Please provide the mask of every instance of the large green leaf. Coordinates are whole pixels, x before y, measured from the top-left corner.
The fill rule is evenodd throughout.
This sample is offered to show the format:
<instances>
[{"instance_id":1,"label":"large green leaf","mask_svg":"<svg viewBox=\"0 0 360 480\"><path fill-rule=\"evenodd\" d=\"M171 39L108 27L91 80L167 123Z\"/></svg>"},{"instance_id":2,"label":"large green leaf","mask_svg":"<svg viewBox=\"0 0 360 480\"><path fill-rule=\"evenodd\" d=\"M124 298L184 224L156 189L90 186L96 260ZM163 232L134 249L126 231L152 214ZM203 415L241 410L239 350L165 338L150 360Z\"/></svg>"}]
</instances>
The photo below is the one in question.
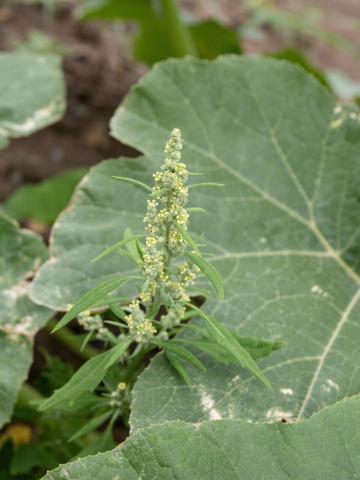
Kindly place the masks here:
<instances>
[{"instance_id":1,"label":"large green leaf","mask_svg":"<svg viewBox=\"0 0 360 480\"><path fill-rule=\"evenodd\" d=\"M28 297L29 280L46 256L46 250L40 238L28 231L20 230L14 222L0 214L0 428L9 418L19 389L26 376L32 360L32 341L37 330L45 323L49 316L49 310L32 303Z\"/></svg>"},{"instance_id":2,"label":"large green leaf","mask_svg":"<svg viewBox=\"0 0 360 480\"><path fill-rule=\"evenodd\" d=\"M150 480L154 479L169 480L232 480L236 479L247 480L263 479L272 480L305 479L328 480L347 480L359 478L360 464L358 433L360 426L360 399L356 397L342 402L315 415L311 419L296 425L287 425L283 423L261 424L250 424L240 420L208 421L193 425L182 422L168 422L141 430L127 440L123 446L108 452L76 461L60 467L46 475L42 480L82 480L86 478L95 478L99 480Z\"/></svg>"},{"instance_id":3,"label":"large green leaf","mask_svg":"<svg viewBox=\"0 0 360 480\"><path fill-rule=\"evenodd\" d=\"M359 330L360 312L359 185L360 173L359 152L359 124L349 116L341 125L334 121L334 100L316 80L297 67L282 61L247 59L229 55L211 63L195 60L169 61L155 67L128 96L112 122L113 134L156 160L145 159L134 162L109 161L93 169L78 191L71 209L60 218L53 231L51 258L36 278L32 294L36 301L54 308L64 308L102 280L119 271L128 272L132 267L126 259L110 256L92 265L89 260L122 237L126 225L135 233L141 232L146 194L134 186L117 183L111 176L131 176L149 185L152 171L159 163L168 133L175 126L181 128L185 140L183 157L191 171L204 172L203 180L225 183L224 189L191 189L191 205L206 208L207 214L192 214L191 232L204 233L215 256L208 258L221 273L225 284L225 300L220 304L211 293L205 307L208 313L242 335L284 340L288 346L258 361L274 390L267 389L240 368L214 364L207 358L201 359L208 367L207 373L191 371L192 388L185 386L162 356L158 356L140 377L133 394L132 428L173 419L195 422L205 419L245 417L250 420L269 418L299 419L342 398L360 391L360 380L356 367L360 363Z\"/></svg>"},{"instance_id":4,"label":"large green leaf","mask_svg":"<svg viewBox=\"0 0 360 480\"><path fill-rule=\"evenodd\" d=\"M65 105L65 90L59 57L50 55L38 55L27 53L0 53L0 144L5 144L8 138L22 137L29 135L38 130L59 120L63 116Z\"/></svg>"},{"instance_id":5,"label":"large green leaf","mask_svg":"<svg viewBox=\"0 0 360 480\"><path fill-rule=\"evenodd\" d=\"M45 224L51 225L59 214L66 206L76 186L87 171L85 168L77 168L68 170L62 173L40 183L25 185L16 190L14 194L7 199L4 206L7 213L12 217L18 220L33 219Z\"/></svg>"}]
</instances>

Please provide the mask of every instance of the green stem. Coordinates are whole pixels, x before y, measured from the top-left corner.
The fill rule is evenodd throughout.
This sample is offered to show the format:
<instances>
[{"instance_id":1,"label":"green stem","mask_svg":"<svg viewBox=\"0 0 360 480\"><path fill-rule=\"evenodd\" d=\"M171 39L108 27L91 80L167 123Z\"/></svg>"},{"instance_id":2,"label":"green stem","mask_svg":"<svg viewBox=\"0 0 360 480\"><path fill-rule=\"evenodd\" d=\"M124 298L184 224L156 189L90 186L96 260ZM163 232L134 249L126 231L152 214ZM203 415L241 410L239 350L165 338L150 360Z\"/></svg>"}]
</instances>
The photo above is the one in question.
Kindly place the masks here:
<instances>
[{"instance_id":1,"label":"green stem","mask_svg":"<svg viewBox=\"0 0 360 480\"><path fill-rule=\"evenodd\" d=\"M85 346L81 352L80 349L82 340L67 327L63 327L63 328L52 333L54 337L71 351L86 360L87 360L99 354L98 350L88 345ZM52 318L48 323L46 327L50 332L53 330L56 325L56 323Z\"/></svg>"},{"instance_id":2,"label":"green stem","mask_svg":"<svg viewBox=\"0 0 360 480\"><path fill-rule=\"evenodd\" d=\"M44 398L33 386L28 383L24 383L21 388L17 397L16 404L23 407L32 408L35 410L38 408L32 404L32 401L37 400L43 400Z\"/></svg>"},{"instance_id":3,"label":"green stem","mask_svg":"<svg viewBox=\"0 0 360 480\"><path fill-rule=\"evenodd\" d=\"M145 355L151 350L148 348L143 348L131 359L130 360L129 364L124 370L124 379L127 384L131 384L135 382L136 379L141 371L143 362Z\"/></svg>"},{"instance_id":4,"label":"green stem","mask_svg":"<svg viewBox=\"0 0 360 480\"><path fill-rule=\"evenodd\" d=\"M161 0L162 9L165 19L166 25L173 47L175 56L180 57L188 55L197 56L196 48L189 31L187 27L182 21L180 11L176 0Z\"/></svg>"}]
</instances>

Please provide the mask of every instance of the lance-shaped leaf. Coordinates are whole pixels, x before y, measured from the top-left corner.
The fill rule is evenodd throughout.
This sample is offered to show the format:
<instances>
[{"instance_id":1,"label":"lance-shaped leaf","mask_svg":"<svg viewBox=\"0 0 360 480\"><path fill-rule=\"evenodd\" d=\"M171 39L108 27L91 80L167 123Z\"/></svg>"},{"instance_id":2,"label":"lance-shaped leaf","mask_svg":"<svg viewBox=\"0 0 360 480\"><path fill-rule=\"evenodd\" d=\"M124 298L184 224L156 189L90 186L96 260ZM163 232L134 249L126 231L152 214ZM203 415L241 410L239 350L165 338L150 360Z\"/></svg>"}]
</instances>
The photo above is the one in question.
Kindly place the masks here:
<instances>
[{"instance_id":1,"label":"lance-shaped leaf","mask_svg":"<svg viewBox=\"0 0 360 480\"><path fill-rule=\"evenodd\" d=\"M173 421L140 430L126 441L124 445L104 454L100 454L63 465L46 475L42 480L81 480L85 478L95 478L99 480L112 480L116 478L130 480L150 480L154 479L171 480L220 480L251 480L265 478L269 480L307 479L326 480L351 480L359 477L360 461L358 435L360 427L360 399L356 397L341 402L318 413L306 421L294 425L281 423L263 424L250 424L240 420L207 421L194 425Z\"/></svg>"},{"instance_id":2,"label":"lance-shaped leaf","mask_svg":"<svg viewBox=\"0 0 360 480\"><path fill-rule=\"evenodd\" d=\"M7 138L13 138L27 136L38 130L59 120L63 115L65 107L65 90L61 67L60 58L52 55L38 55L27 53L0 53L0 60L0 143L6 144Z\"/></svg>"},{"instance_id":3,"label":"lance-shaped leaf","mask_svg":"<svg viewBox=\"0 0 360 480\"><path fill-rule=\"evenodd\" d=\"M255 376L267 386L270 387L270 383L261 371L247 350L243 347L234 334L214 318L208 315L198 308L189 304L187 305L194 309L205 322L209 333L209 337L218 344L220 345L235 358L237 362L245 368L249 369Z\"/></svg>"},{"instance_id":4,"label":"lance-shaped leaf","mask_svg":"<svg viewBox=\"0 0 360 480\"><path fill-rule=\"evenodd\" d=\"M207 209L207 214L193 215L188 229L196 235L204 235L207 247L214 254L206 258L217 268L225 284L226 298L222 303L210 292L204 310L239 335L284 341L288 346L257 362L274 389L266 389L252 376L237 366L224 366L205 358L206 374L188 366L193 387L187 388L162 355L156 357L141 376L133 392L131 421L133 429L159 421L175 419L196 422L211 417L212 407L224 418L242 417L251 420L271 418L304 418L325 406L360 391L360 377L357 372L360 356L358 337L360 317L360 228L359 203L360 164L359 159L360 125L349 115L334 125L338 110L334 100L316 80L297 67L284 62L267 59L258 60L229 56L210 63L192 59L166 62L155 67L132 91L112 121L113 134L146 154L148 158L133 162L110 161L93 169L76 195L71 209L60 218L53 231L51 259L37 276L32 297L45 304L58 308L72 302L106 275L132 268L126 259L109 259L91 265L85 262L120 239L127 225L135 232L141 231L146 199L145 193L110 179L112 175L132 177L151 186L151 173L158 167L169 131L174 127L180 128L184 138L183 158L190 171L205 172L202 181L215 181L227 185L220 189L191 189L189 205Z\"/></svg>"},{"instance_id":5,"label":"lance-shaped leaf","mask_svg":"<svg viewBox=\"0 0 360 480\"><path fill-rule=\"evenodd\" d=\"M68 382L60 388L55 391L52 396L47 399L40 405L39 410L45 410L51 408L64 406L64 409L81 395L87 392L92 392L102 380L109 368L121 359L131 342L131 338L123 338L117 345L106 351L90 359L79 368Z\"/></svg>"},{"instance_id":6,"label":"lance-shaped leaf","mask_svg":"<svg viewBox=\"0 0 360 480\"><path fill-rule=\"evenodd\" d=\"M207 278L213 286L220 300L224 300L224 288L223 283L221 277L216 269L212 264L205 260L199 255L195 253L191 252L186 252L186 256L194 263Z\"/></svg>"},{"instance_id":7,"label":"lance-shaped leaf","mask_svg":"<svg viewBox=\"0 0 360 480\"><path fill-rule=\"evenodd\" d=\"M29 280L46 256L46 250L40 238L34 234L24 230L20 230L15 222L0 214L0 427L9 420L16 397L21 385L26 378L32 359L32 341L37 330L44 325L50 314L49 310L34 304L28 298Z\"/></svg>"},{"instance_id":8,"label":"lance-shaped leaf","mask_svg":"<svg viewBox=\"0 0 360 480\"><path fill-rule=\"evenodd\" d=\"M234 355L216 342L207 338L183 338L176 340L178 342L192 346L196 349L206 353L209 356L215 359L219 362L226 364L237 363L238 361ZM235 338L240 344L250 355L255 360L264 357L285 346L284 342L272 342L260 339L256 339L251 337L242 337L237 335Z\"/></svg>"},{"instance_id":9,"label":"lance-shaped leaf","mask_svg":"<svg viewBox=\"0 0 360 480\"><path fill-rule=\"evenodd\" d=\"M142 278L138 276L126 276L128 277L116 276L118 277L106 280L102 282L81 297L69 310L57 324L53 330L55 332L66 325L80 313L89 308L92 307L99 302L107 304L106 300L109 299L109 304L111 304L112 298L108 295L111 293L122 285L132 280Z\"/></svg>"}]
</instances>

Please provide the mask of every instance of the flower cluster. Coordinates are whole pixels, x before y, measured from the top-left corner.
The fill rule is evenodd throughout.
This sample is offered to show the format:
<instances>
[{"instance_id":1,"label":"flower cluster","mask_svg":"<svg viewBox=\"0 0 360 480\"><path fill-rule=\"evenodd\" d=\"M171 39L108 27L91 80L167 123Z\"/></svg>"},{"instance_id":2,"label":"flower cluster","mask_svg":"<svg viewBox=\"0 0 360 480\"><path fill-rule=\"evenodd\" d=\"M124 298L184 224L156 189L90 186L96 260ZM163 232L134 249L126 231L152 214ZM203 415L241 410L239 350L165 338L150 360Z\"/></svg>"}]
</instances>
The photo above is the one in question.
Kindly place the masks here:
<instances>
[{"instance_id":1,"label":"flower cluster","mask_svg":"<svg viewBox=\"0 0 360 480\"><path fill-rule=\"evenodd\" d=\"M134 338L138 343L143 343L147 341L150 337L156 333L156 329L148 318L146 318L145 312L141 309L139 300L134 300L126 309L130 312L125 316L125 320L129 328L129 332Z\"/></svg>"},{"instance_id":2,"label":"flower cluster","mask_svg":"<svg viewBox=\"0 0 360 480\"><path fill-rule=\"evenodd\" d=\"M129 403L129 401L127 389L127 384L124 382L120 382L115 390L111 392L109 405L113 408L120 408Z\"/></svg>"},{"instance_id":3,"label":"flower cluster","mask_svg":"<svg viewBox=\"0 0 360 480\"><path fill-rule=\"evenodd\" d=\"M180 130L174 129L165 148L165 161L160 170L154 174L155 185L147 205L147 213L144 219L147 234L143 265L143 272L147 280L147 289L141 294L141 300L146 303L150 302L159 287L175 300L182 299L185 295L186 286L193 280L194 271L189 269L188 262L180 265L181 271L176 274L173 280L169 262L174 258L182 254L186 247L186 242L181 232L187 229L188 213L185 207L188 199L188 188L186 184L188 177L188 172L185 164L180 162L181 158L182 140Z\"/></svg>"},{"instance_id":4,"label":"flower cluster","mask_svg":"<svg viewBox=\"0 0 360 480\"><path fill-rule=\"evenodd\" d=\"M157 293L161 292L164 296L171 299L171 307L166 314L161 317L161 322L164 329L173 327L179 323L185 312L183 303L189 299L186 293L186 289L194 280L198 268L190 262L183 262L173 267L172 260L184 253L187 244L182 232L187 230L188 218L188 213L185 207L188 199L188 188L186 184L188 177L188 172L184 163L181 162L182 137L179 129L174 129L165 147L165 160L160 170L153 175L155 182L150 198L147 203L147 211L144 221L147 235L144 248L142 268L146 281L138 300L131 303L128 308L129 313L125 318L129 331L138 342L146 342L157 332L151 321L147 318L146 314ZM140 302L144 306L144 310L140 307Z\"/></svg>"},{"instance_id":5,"label":"flower cluster","mask_svg":"<svg viewBox=\"0 0 360 480\"><path fill-rule=\"evenodd\" d=\"M78 322L84 329L86 331L94 334L96 339L103 341L107 343L112 340L112 336L110 331L105 327L102 319L100 315L91 315L90 311L86 310L78 315Z\"/></svg>"},{"instance_id":6,"label":"flower cluster","mask_svg":"<svg viewBox=\"0 0 360 480\"><path fill-rule=\"evenodd\" d=\"M192 262L179 260L186 250L187 244L188 212L186 208L188 197L188 188L186 184L189 174L185 164L181 162L182 139L180 129L174 129L165 147L164 154L164 163L154 175L154 184L147 205L147 211L144 219L146 235L145 245L142 254L142 268L145 279L144 285L138 298L125 307L126 314L124 317L129 333L137 343L145 344L151 342L151 337L157 334L163 337L167 335L167 331L180 324L185 314L185 302L190 301L186 290L194 281L196 274L199 270ZM101 316L92 316L85 312L79 318L79 322L86 330L95 334L98 339L107 340L107 333L114 338L113 334L104 328ZM160 318L161 327L156 329L152 321L159 310L161 304L166 308L166 312ZM154 304L159 306L153 309Z\"/></svg>"}]
</instances>

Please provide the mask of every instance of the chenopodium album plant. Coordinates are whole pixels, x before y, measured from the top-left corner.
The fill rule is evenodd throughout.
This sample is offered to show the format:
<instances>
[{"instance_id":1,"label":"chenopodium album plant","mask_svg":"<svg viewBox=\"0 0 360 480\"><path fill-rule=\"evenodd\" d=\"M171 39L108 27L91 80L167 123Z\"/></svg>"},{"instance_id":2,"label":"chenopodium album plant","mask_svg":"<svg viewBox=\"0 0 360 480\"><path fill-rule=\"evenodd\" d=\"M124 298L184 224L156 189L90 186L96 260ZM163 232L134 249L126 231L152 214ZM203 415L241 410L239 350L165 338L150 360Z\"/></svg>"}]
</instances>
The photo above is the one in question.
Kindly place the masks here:
<instances>
[{"instance_id":1,"label":"chenopodium album plant","mask_svg":"<svg viewBox=\"0 0 360 480\"><path fill-rule=\"evenodd\" d=\"M75 437L83 435L110 418L109 429L120 415L127 421L129 412L130 390L150 351L162 349L170 363L188 385L192 382L185 364L206 370L200 358L192 352L197 350L222 363L238 363L252 372L260 381L269 386L269 382L256 364L255 359L267 355L281 346L281 342L273 342L238 336L192 303L191 294L196 277L202 274L209 280L221 301L224 294L223 285L219 274L201 253L200 246L188 232L189 213L200 209L187 207L189 188L222 186L214 183L202 183L187 185L188 177L197 174L188 172L185 164L181 162L182 137L179 129L174 129L165 148L165 160L160 170L153 175L155 184L152 188L136 180L123 177L114 177L122 181L130 182L148 191L147 211L144 220L146 234L134 234L126 228L124 239L110 247L92 261L98 261L105 256L117 251L129 257L138 265L140 272L139 276L117 277L105 281L84 295L75 305L71 306L55 329L59 329L75 318L87 333L84 344L91 340L99 340L111 348L87 361L67 383L41 404L41 410L54 407L63 408L81 408L89 402L95 409L101 409L101 413L76 433ZM126 282L143 280L142 285L133 299L110 295ZM203 323L189 324L189 319L196 316L202 318ZM185 328L189 329L191 335L176 335ZM101 395L86 397L96 389ZM139 240L145 236L145 246Z\"/></svg>"}]
</instances>

